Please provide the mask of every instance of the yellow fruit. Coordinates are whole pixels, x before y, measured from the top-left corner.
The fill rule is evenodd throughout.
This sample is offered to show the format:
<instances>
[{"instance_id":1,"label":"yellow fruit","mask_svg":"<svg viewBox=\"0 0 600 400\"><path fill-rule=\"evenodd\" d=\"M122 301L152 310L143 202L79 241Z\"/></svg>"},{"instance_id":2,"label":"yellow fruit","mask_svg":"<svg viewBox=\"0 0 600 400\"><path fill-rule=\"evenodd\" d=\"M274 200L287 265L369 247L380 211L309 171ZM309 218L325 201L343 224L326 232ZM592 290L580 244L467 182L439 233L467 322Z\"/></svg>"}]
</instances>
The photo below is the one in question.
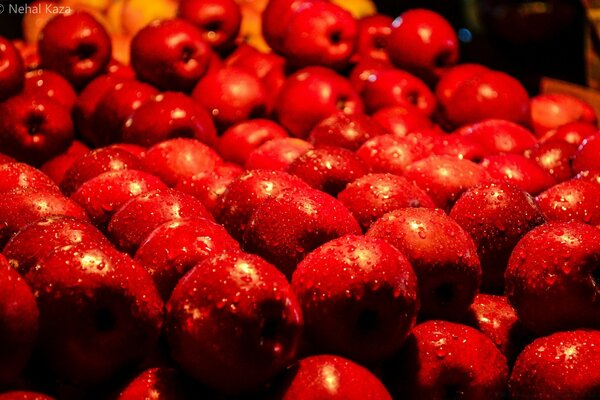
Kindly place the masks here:
<instances>
[{"instance_id":1,"label":"yellow fruit","mask_svg":"<svg viewBox=\"0 0 600 400\"><path fill-rule=\"evenodd\" d=\"M345 9L358 19L378 13L375 3L370 0L329 0L333 3Z\"/></svg>"},{"instance_id":2,"label":"yellow fruit","mask_svg":"<svg viewBox=\"0 0 600 400\"><path fill-rule=\"evenodd\" d=\"M95 11L104 12L108 8L111 3L111 0L62 0L61 3L62 5L71 7L77 9L81 8L95 10Z\"/></svg>"},{"instance_id":3,"label":"yellow fruit","mask_svg":"<svg viewBox=\"0 0 600 400\"><path fill-rule=\"evenodd\" d=\"M176 0L124 0L122 12L122 25L123 31L127 34L133 35L148 24L157 19L170 19L175 17L177 13L178 3Z\"/></svg>"}]
</instances>

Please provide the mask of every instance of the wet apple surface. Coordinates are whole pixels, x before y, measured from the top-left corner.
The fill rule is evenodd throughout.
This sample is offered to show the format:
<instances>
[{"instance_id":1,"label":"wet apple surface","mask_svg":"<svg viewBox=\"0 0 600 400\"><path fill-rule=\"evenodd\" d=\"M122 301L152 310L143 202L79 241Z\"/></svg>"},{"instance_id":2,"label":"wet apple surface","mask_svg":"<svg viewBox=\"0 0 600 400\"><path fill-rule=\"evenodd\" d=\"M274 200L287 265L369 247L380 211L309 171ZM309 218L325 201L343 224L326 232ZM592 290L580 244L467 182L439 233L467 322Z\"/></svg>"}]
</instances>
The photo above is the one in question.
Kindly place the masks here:
<instances>
[{"instance_id":1,"label":"wet apple surface","mask_svg":"<svg viewBox=\"0 0 600 400\"><path fill-rule=\"evenodd\" d=\"M532 400L600 399L600 131L594 102L578 95L537 90L499 67L467 62L465 31L436 11L399 5L397 15L378 14L376 0L33 0L24 11L21 38L0 37L0 400Z\"/></svg>"}]
</instances>

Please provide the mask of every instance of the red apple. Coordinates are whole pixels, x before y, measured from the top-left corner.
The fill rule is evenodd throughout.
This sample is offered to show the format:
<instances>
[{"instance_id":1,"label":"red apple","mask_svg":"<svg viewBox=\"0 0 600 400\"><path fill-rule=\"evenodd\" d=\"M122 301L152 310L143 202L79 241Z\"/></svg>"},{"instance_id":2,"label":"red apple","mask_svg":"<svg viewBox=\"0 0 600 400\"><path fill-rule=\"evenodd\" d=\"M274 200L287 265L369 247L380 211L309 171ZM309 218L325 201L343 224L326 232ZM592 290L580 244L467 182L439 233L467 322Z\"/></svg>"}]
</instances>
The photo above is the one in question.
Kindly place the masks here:
<instances>
[{"instance_id":1,"label":"red apple","mask_svg":"<svg viewBox=\"0 0 600 400\"><path fill-rule=\"evenodd\" d=\"M77 99L77 94L69 82L59 74L50 70L37 69L39 70L30 71L25 74L25 82L23 92L28 94L46 96L70 111L74 106Z\"/></svg>"},{"instance_id":2,"label":"red apple","mask_svg":"<svg viewBox=\"0 0 600 400\"><path fill-rule=\"evenodd\" d=\"M372 362L389 358L401 347L415 323L419 304L417 278L407 258L400 252L383 240L369 237L349 235L328 242L307 255L294 272L292 278L292 287L302 307L307 335L320 351L346 355L352 359Z\"/></svg>"},{"instance_id":3,"label":"red apple","mask_svg":"<svg viewBox=\"0 0 600 400\"><path fill-rule=\"evenodd\" d=\"M464 63L445 69L435 87L435 94L439 102L440 108L445 109L456 91L465 81L482 72L488 71L488 68L480 64L470 63Z\"/></svg>"},{"instance_id":4,"label":"red apple","mask_svg":"<svg viewBox=\"0 0 600 400\"><path fill-rule=\"evenodd\" d=\"M152 97L146 101L132 113L125 123L123 130L122 140L127 143L132 143L147 147L169 139L181 137L196 139L213 148L217 141L217 132L211 117L199 104L184 94L175 92L165 92Z\"/></svg>"},{"instance_id":5,"label":"red apple","mask_svg":"<svg viewBox=\"0 0 600 400\"><path fill-rule=\"evenodd\" d=\"M25 70L23 61L19 52L12 42L12 41L4 37L0 36L0 61L2 66L0 68L0 102L1 102L17 94L23 89Z\"/></svg>"},{"instance_id":6,"label":"red apple","mask_svg":"<svg viewBox=\"0 0 600 400\"><path fill-rule=\"evenodd\" d=\"M192 218L206 218L212 221L212 217L200 201L189 195L172 189L159 189L138 195L127 202L112 216L108 226L108 232L109 236L118 248L128 253L133 254L145 238L158 226L168 221Z\"/></svg>"},{"instance_id":7,"label":"red apple","mask_svg":"<svg viewBox=\"0 0 600 400\"><path fill-rule=\"evenodd\" d=\"M81 157L90 150L87 146L78 140L74 140L69 148L64 152L52 158L40 166L40 170L56 183L59 187L68 169Z\"/></svg>"},{"instance_id":8,"label":"red apple","mask_svg":"<svg viewBox=\"0 0 600 400\"><path fill-rule=\"evenodd\" d=\"M525 348L518 358L510 378L510 391L512 398L524 398L535 400L555 398L576 399L596 398L600 396L600 374L596 368L590 367L600 363L600 335L598 331L577 330L568 332L561 332L538 339Z\"/></svg>"},{"instance_id":9,"label":"red apple","mask_svg":"<svg viewBox=\"0 0 600 400\"><path fill-rule=\"evenodd\" d=\"M572 165L575 173L577 173L588 170L600 169L600 161L598 156L600 153L600 134L595 134L584 139L574 156Z\"/></svg>"},{"instance_id":10,"label":"red apple","mask_svg":"<svg viewBox=\"0 0 600 400\"><path fill-rule=\"evenodd\" d=\"M196 266L181 279L175 288L166 306L166 335L173 358L185 372L202 383L226 393L239 392L260 387L293 361L299 344L303 320L300 306L283 274L259 257L235 251L230 251L210 257Z\"/></svg>"},{"instance_id":11,"label":"red apple","mask_svg":"<svg viewBox=\"0 0 600 400\"><path fill-rule=\"evenodd\" d=\"M0 333L0 384L7 385L13 384L28 362L32 353L36 342L38 330L38 319L39 313L35 298L30 288L15 269L7 261L0 253L0 324L1 328Z\"/></svg>"},{"instance_id":12,"label":"red apple","mask_svg":"<svg viewBox=\"0 0 600 400\"><path fill-rule=\"evenodd\" d=\"M549 130L555 129L572 122L584 122L593 124L597 124L597 119L594 109L586 102L572 95L559 93L548 93L535 96L531 99L530 108L530 122L534 131L539 136L546 134Z\"/></svg>"},{"instance_id":13,"label":"red apple","mask_svg":"<svg viewBox=\"0 0 600 400\"><path fill-rule=\"evenodd\" d=\"M285 170L299 157L314 147L311 144L303 139L286 137L285 138L273 139L265 142L250 153L247 158L245 165L245 169L256 169Z\"/></svg>"},{"instance_id":14,"label":"red apple","mask_svg":"<svg viewBox=\"0 0 600 400\"><path fill-rule=\"evenodd\" d=\"M574 179L579 179L587 181L594 183L600 184L600 169L596 170L586 171L583 171L576 175Z\"/></svg>"},{"instance_id":15,"label":"red apple","mask_svg":"<svg viewBox=\"0 0 600 400\"><path fill-rule=\"evenodd\" d=\"M307 137L314 126L327 117L340 111L347 114L362 113L363 107L360 98L347 79L328 68L314 66L301 69L288 77L282 87L275 105L274 112L278 120L292 135L302 138Z\"/></svg>"},{"instance_id":16,"label":"red apple","mask_svg":"<svg viewBox=\"0 0 600 400\"><path fill-rule=\"evenodd\" d=\"M505 276L506 294L523 324L537 334L548 334L556 331L583 328L599 329L600 323L600 299L597 294L599 276L598 271L598 259L600 259L600 230L587 224L575 221L568 222L550 222L534 229L524 236L514 249L509 261Z\"/></svg>"},{"instance_id":17,"label":"red apple","mask_svg":"<svg viewBox=\"0 0 600 400\"><path fill-rule=\"evenodd\" d=\"M391 61L400 68L410 71L422 77L426 80L432 82L436 81L446 68L457 63L459 55L458 38L452 26L443 16L433 11L422 9L411 9L400 14L392 23L392 30L387 43L386 49Z\"/></svg>"},{"instance_id":18,"label":"red apple","mask_svg":"<svg viewBox=\"0 0 600 400\"><path fill-rule=\"evenodd\" d=\"M203 39L216 51L225 51L233 47L234 42L239 33L242 20L242 15L240 7L234 0L184 0L179 3L178 10L178 16L194 24L202 33Z\"/></svg>"},{"instance_id":19,"label":"red apple","mask_svg":"<svg viewBox=\"0 0 600 400\"><path fill-rule=\"evenodd\" d=\"M580 179L574 179L557 184L548 189L537 196L536 200L542 212L548 221L578 221L592 225L600 225L600 185Z\"/></svg>"},{"instance_id":20,"label":"red apple","mask_svg":"<svg viewBox=\"0 0 600 400\"><path fill-rule=\"evenodd\" d=\"M76 88L81 88L103 72L109 63L112 51L111 39L104 26L100 23L90 14L84 11L74 11L70 13L56 15L47 22L40 34L38 44L39 55L42 67L55 71L62 75Z\"/></svg>"},{"instance_id":21,"label":"red apple","mask_svg":"<svg viewBox=\"0 0 600 400\"><path fill-rule=\"evenodd\" d=\"M539 165L536 161L517 154L501 154L490 156L484 159L480 165L493 179L503 181L509 182L531 194L535 195L553 186L556 182L549 172Z\"/></svg>"},{"instance_id":22,"label":"red apple","mask_svg":"<svg viewBox=\"0 0 600 400\"><path fill-rule=\"evenodd\" d=\"M202 218L192 218L194 219L176 220L166 222L154 229L142 242L135 254L135 260L146 269L153 279L160 294L165 301L169 298L178 281L190 270L204 260L216 254L230 250L239 249L239 245L227 232L223 227L209 220Z\"/></svg>"},{"instance_id":23,"label":"red apple","mask_svg":"<svg viewBox=\"0 0 600 400\"><path fill-rule=\"evenodd\" d=\"M287 277L291 276L297 265L306 255L321 245L338 237L350 234L360 234L361 230L358 223L346 207L340 202L326 193L310 188L296 188L282 191L278 196L269 198L263 201L256 209L249 220L243 236L243 246L245 250L261 256L278 267Z\"/></svg>"},{"instance_id":24,"label":"red apple","mask_svg":"<svg viewBox=\"0 0 600 400\"><path fill-rule=\"evenodd\" d=\"M283 42L291 19L297 10L311 6L321 0L269 0L266 4L261 16L261 21L262 35L269 46L277 52L283 51Z\"/></svg>"},{"instance_id":25,"label":"red apple","mask_svg":"<svg viewBox=\"0 0 600 400\"><path fill-rule=\"evenodd\" d=\"M161 178L168 186L174 186L183 179L188 179L199 173L208 172L212 171L216 166L222 163L220 156L211 148L196 139L176 138L161 142L151 147L146 153L144 160L146 170Z\"/></svg>"},{"instance_id":26,"label":"red apple","mask_svg":"<svg viewBox=\"0 0 600 400\"><path fill-rule=\"evenodd\" d=\"M482 290L494 293L502 293L504 288L504 274L511 254L515 246L526 233L545 222L542 212L529 194L511 183L500 182L480 185L470 188L456 201L449 215L474 239L483 273L482 278Z\"/></svg>"},{"instance_id":27,"label":"red apple","mask_svg":"<svg viewBox=\"0 0 600 400\"><path fill-rule=\"evenodd\" d=\"M563 141L578 146L582 143L584 139L599 132L598 127L596 123L583 122L579 122L571 122L550 130L540 138L540 142L553 141Z\"/></svg>"},{"instance_id":28,"label":"red apple","mask_svg":"<svg viewBox=\"0 0 600 400\"><path fill-rule=\"evenodd\" d=\"M348 184L345 189L338 194L338 199L349 209L365 231L378 219L388 212L401 208L416 207L435 208L434 203L424 191L401 176L390 174L368 174Z\"/></svg>"},{"instance_id":29,"label":"red apple","mask_svg":"<svg viewBox=\"0 0 600 400\"><path fill-rule=\"evenodd\" d=\"M339 112L324 119L311 130L308 141L316 147L331 146L345 148L352 151L356 151L366 141L374 137L388 133L385 129L368 116L361 114L348 115L343 112Z\"/></svg>"},{"instance_id":30,"label":"red apple","mask_svg":"<svg viewBox=\"0 0 600 400\"><path fill-rule=\"evenodd\" d=\"M131 64L139 79L145 81L162 90L170 90L190 92L201 77L206 73L212 53L208 44L204 39L203 32L192 23L182 19L172 19L170 20L155 20L136 33L131 42Z\"/></svg>"},{"instance_id":31,"label":"red apple","mask_svg":"<svg viewBox=\"0 0 600 400\"><path fill-rule=\"evenodd\" d=\"M392 28L392 18L383 14L374 14L362 18L358 20L358 39L354 56L359 59L371 59L390 60L386 50L387 44Z\"/></svg>"},{"instance_id":32,"label":"red apple","mask_svg":"<svg viewBox=\"0 0 600 400\"><path fill-rule=\"evenodd\" d=\"M435 210L424 208L405 208L389 212L373 223L368 231L366 236L383 239L402 252L408 258L416 272L418 279L421 307L420 317L424 319L437 318L456 320L462 317L467 311L480 287L482 272L475 244L467 232L439 209Z\"/></svg>"},{"instance_id":33,"label":"red apple","mask_svg":"<svg viewBox=\"0 0 600 400\"><path fill-rule=\"evenodd\" d=\"M40 191L60 192L58 186L47 176L39 170L24 163L10 162L8 163L0 164L0 194L13 191L25 190Z\"/></svg>"},{"instance_id":34,"label":"red apple","mask_svg":"<svg viewBox=\"0 0 600 400\"><path fill-rule=\"evenodd\" d=\"M127 384L127 385L120 393L116 400L135 400L146 399L167 400L171 399L186 400L190 400L193 398L191 385L187 378L174 368L164 367L155 367L143 371Z\"/></svg>"},{"instance_id":35,"label":"red apple","mask_svg":"<svg viewBox=\"0 0 600 400\"><path fill-rule=\"evenodd\" d=\"M518 154L521 155L526 151L533 149L536 144L536 138L530 131L522 126L507 120L497 119L490 119L464 126L455 131L455 134L470 138L475 141L483 148L485 155L494 155L502 153Z\"/></svg>"},{"instance_id":36,"label":"red apple","mask_svg":"<svg viewBox=\"0 0 600 400\"><path fill-rule=\"evenodd\" d=\"M219 152L223 159L243 166L252 152L266 142L273 139L280 139L288 137L287 131L280 125L268 119L250 119L252 120L243 121L236 124L227 129L219 139L218 148Z\"/></svg>"},{"instance_id":37,"label":"red apple","mask_svg":"<svg viewBox=\"0 0 600 400\"><path fill-rule=\"evenodd\" d=\"M19 160L30 164L39 165L67 149L72 142L74 134L70 111L47 97L33 94L20 94L0 103L0 151Z\"/></svg>"},{"instance_id":38,"label":"red apple","mask_svg":"<svg viewBox=\"0 0 600 400\"><path fill-rule=\"evenodd\" d=\"M527 156L533 159L543 168L549 172L556 182L563 182L573 177L574 173L572 166L572 160L577 150L577 146L568 142L559 140L552 140L539 143Z\"/></svg>"},{"instance_id":39,"label":"red apple","mask_svg":"<svg viewBox=\"0 0 600 400\"><path fill-rule=\"evenodd\" d=\"M427 150L415 137L401 137L390 134L385 134L367 140L356 152L356 153L368 167L372 172L389 173L398 175L402 175L407 167L414 162L424 158L430 154Z\"/></svg>"},{"instance_id":40,"label":"red apple","mask_svg":"<svg viewBox=\"0 0 600 400\"><path fill-rule=\"evenodd\" d=\"M478 163L486 156L487 152L484 146L480 141L469 135L450 134L448 135L441 135L435 138L434 145L431 151L433 154L440 155L448 155L463 159L469 160Z\"/></svg>"},{"instance_id":41,"label":"red apple","mask_svg":"<svg viewBox=\"0 0 600 400\"><path fill-rule=\"evenodd\" d=\"M373 120L380 124L388 133L391 133L397 136L405 136L410 133L427 130L431 130L433 126L432 122L421 112L416 107L408 105L402 106L387 107L379 110L372 115Z\"/></svg>"},{"instance_id":42,"label":"red apple","mask_svg":"<svg viewBox=\"0 0 600 400\"><path fill-rule=\"evenodd\" d=\"M356 91L360 92L371 75L375 72L386 69L395 69L394 65L389 60L368 58L363 58L357 62L355 66L351 70L348 76L349 81Z\"/></svg>"}]
</instances>

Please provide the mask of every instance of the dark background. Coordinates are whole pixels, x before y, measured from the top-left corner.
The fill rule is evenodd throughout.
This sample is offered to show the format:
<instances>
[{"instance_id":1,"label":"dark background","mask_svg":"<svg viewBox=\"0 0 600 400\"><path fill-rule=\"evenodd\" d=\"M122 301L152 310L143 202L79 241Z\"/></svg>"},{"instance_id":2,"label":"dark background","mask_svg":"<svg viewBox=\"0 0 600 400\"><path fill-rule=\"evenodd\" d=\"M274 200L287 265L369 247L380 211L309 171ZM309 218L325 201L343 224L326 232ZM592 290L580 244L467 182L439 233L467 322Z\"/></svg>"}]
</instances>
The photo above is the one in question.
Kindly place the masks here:
<instances>
[{"instance_id":1,"label":"dark background","mask_svg":"<svg viewBox=\"0 0 600 400\"><path fill-rule=\"evenodd\" d=\"M540 77L547 76L581 84L585 82L583 39L584 35L584 12L579 0L545 0L541 1L521 0L376 0L380 12L395 17L405 10L412 8L428 8L438 11L448 18L456 29L461 31L465 40L461 42L461 62L477 62L509 73L521 80L532 94L537 93ZM0 35L16 38L20 35L20 16L0 14ZM28 2L16 0L0 0L0 3L23 4Z\"/></svg>"}]
</instances>

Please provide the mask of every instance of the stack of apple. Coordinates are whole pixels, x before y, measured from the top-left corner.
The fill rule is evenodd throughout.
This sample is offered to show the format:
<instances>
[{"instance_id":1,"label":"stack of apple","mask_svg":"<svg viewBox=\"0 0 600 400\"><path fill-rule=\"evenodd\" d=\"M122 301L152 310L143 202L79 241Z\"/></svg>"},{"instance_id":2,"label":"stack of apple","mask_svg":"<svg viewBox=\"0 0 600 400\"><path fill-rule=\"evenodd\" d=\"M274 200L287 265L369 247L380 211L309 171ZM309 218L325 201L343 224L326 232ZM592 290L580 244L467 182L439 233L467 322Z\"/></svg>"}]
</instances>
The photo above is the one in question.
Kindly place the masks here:
<instances>
[{"instance_id":1,"label":"stack of apple","mask_svg":"<svg viewBox=\"0 0 600 400\"><path fill-rule=\"evenodd\" d=\"M112 37L92 14L81 11L55 15L43 26L34 51L0 37L0 364L0 399L346 399L600 399L600 135L594 110L588 103L567 94L529 95L513 77L477 64L459 64L459 44L453 28L442 16L428 10L408 10L395 19L377 14L359 20L336 4L321 0L270 0L262 15L262 36L272 51L264 52L240 40L241 10L233 0L180 0L176 18L154 21L140 29L130 41L130 66L113 59Z\"/></svg>"}]
</instances>

